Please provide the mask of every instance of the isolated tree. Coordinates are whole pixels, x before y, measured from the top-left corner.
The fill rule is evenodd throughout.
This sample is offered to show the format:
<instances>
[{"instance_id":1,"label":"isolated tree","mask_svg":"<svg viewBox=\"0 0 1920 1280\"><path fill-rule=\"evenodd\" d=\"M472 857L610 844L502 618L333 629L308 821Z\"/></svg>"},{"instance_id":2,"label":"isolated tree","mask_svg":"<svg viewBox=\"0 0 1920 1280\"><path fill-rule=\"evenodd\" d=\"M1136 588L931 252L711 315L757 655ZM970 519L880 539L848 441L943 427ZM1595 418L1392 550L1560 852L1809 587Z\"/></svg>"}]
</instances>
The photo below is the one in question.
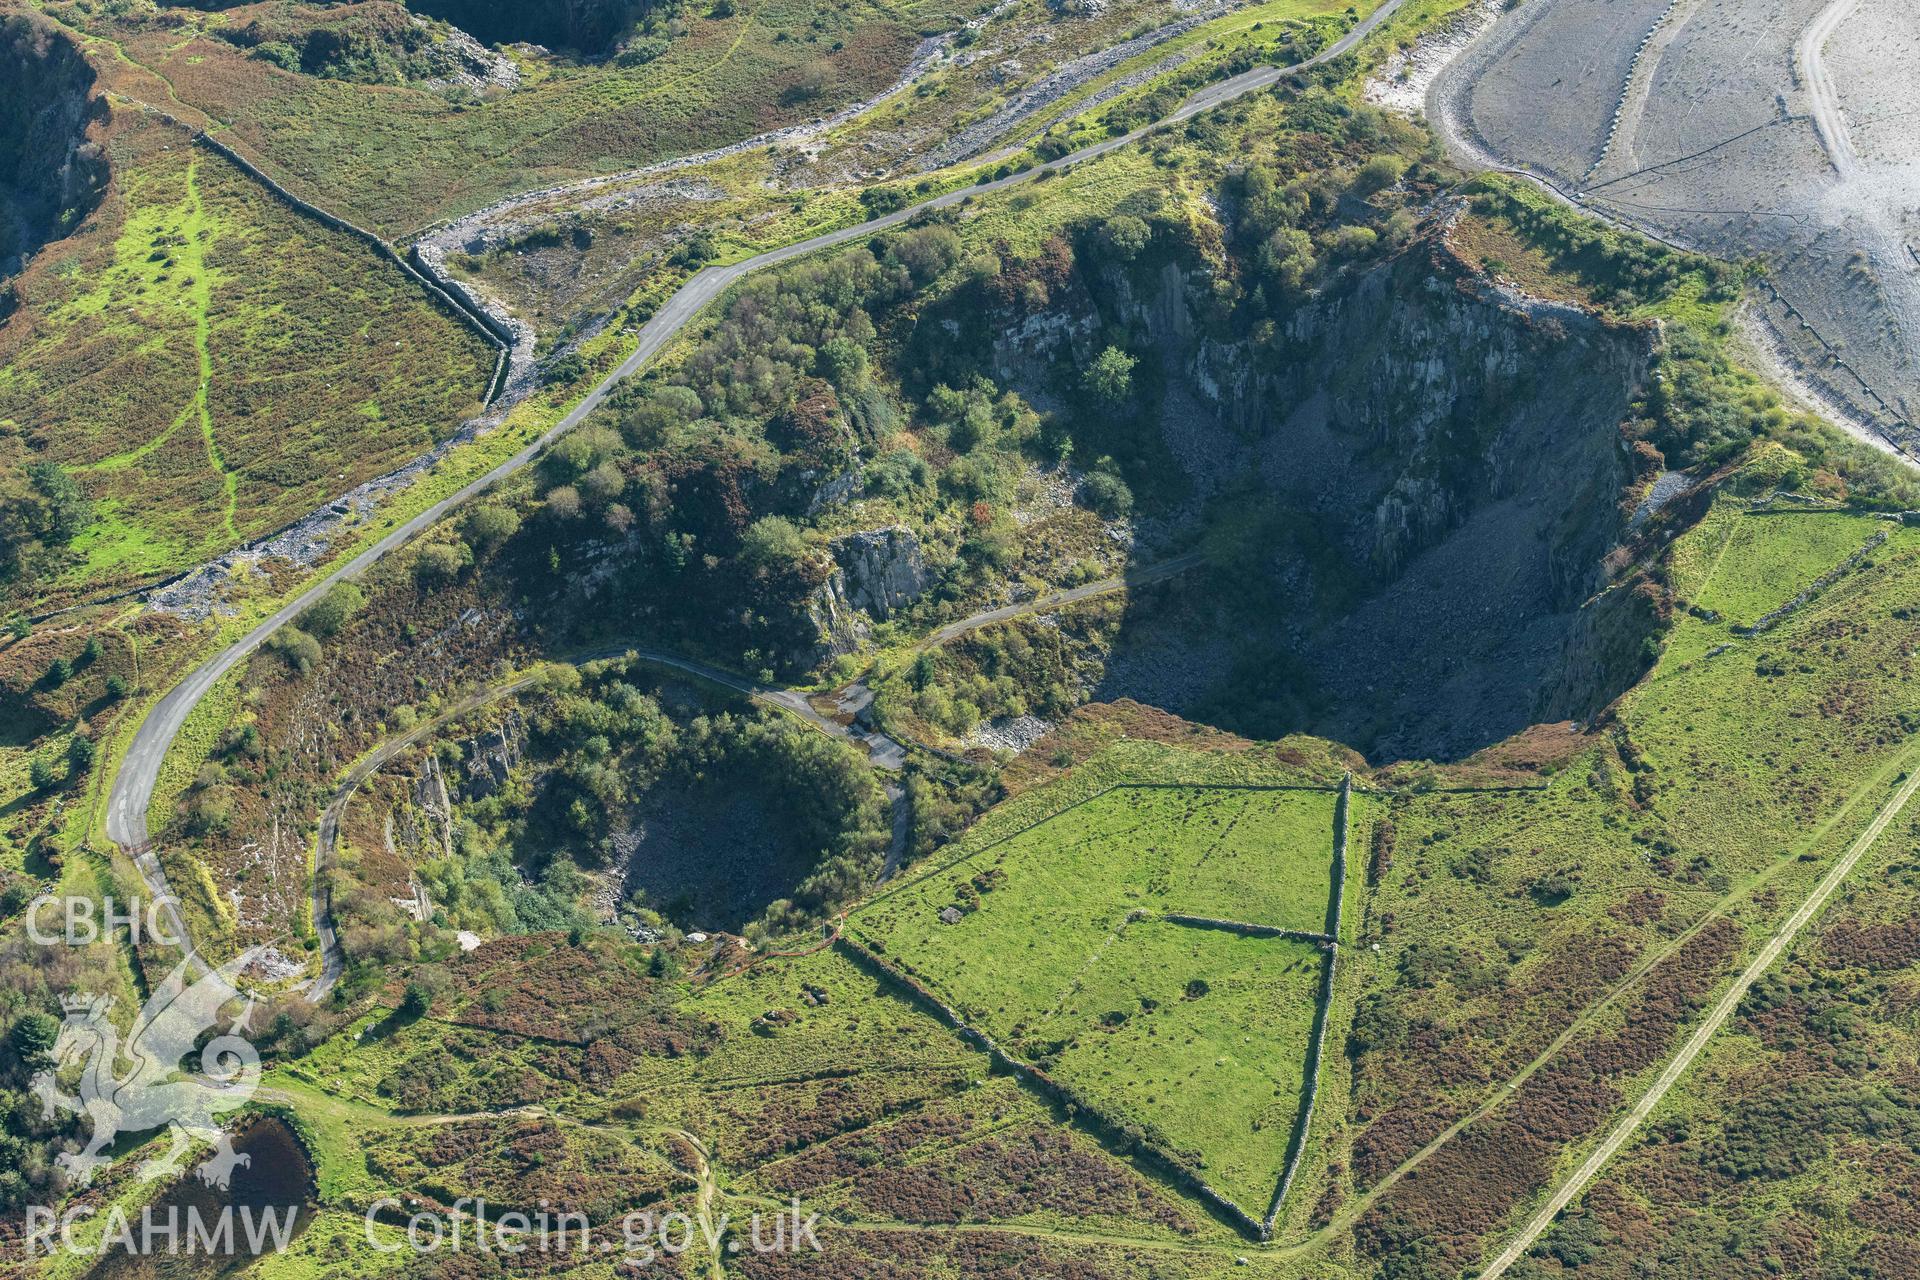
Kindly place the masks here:
<instances>
[{"instance_id":1,"label":"isolated tree","mask_svg":"<svg viewBox=\"0 0 1920 1280\"><path fill-rule=\"evenodd\" d=\"M1400 181L1407 168L1407 162L1390 152L1372 156L1359 170L1353 184L1353 190L1362 197L1371 195Z\"/></svg>"},{"instance_id":2,"label":"isolated tree","mask_svg":"<svg viewBox=\"0 0 1920 1280\"><path fill-rule=\"evenodd\" d=\"M472 508L463 519L462 526L467 540L482 551L492 551L512 538L520 529L520 517L513 509L500 503L490 502Z\"/></svg>"},{"instance_id":3,"label":"isolated tree","mask_svg":"<svg viewBox=\"0 0 1920 1280\"><path fill-rule=\"evenodd\" d=\"M1130 399L1133 389L1132 376L1137 360L1118 347L1110 345L1101 352L1083 372L1082 387L1093 397L1099 407L1106 409L1118 408Z\"/></svg>"},{"instance_id":4,"label":"isolated tree","mask_svg":"<svg viewBox=\"0 0 1920 1280\"><path fill-rule=\"evenodd\" d=\"M591 426L581 428L565 436L553 446L548 456L549 463L566 478L577 477L618 454L622 448L619 435L604 427Z\"/></svg>"},{"instance_id":5,"label":"isolated tree","mask_svg":"<svg viewBox=\"0 0 1920 1280\"><path fill-rule=\"evenodd\" d=\"M300 616L299 623L302 629L317 637L324 638L336 634L366 603L365 593L357 584L342 580L334 584L323 597Z\"/></svg>"},{"instance_id":6,"label":"isolated tree","mask_svg":"<svg viewBox=\"0 0 1920 1280\"><path fill-rule=\"evenodd\" d=\"M1336 231L1333 238L1333 251L1337 256L1349 258L1366 256L1375 248L1379 237L1372 228L1356 225L1344 225Z\"/></svg>"},{"instance_id":7,"label":"isolated tree","mask_svg":"<svg viewBox=\"0 0 1920 1280\"><path fill-rule=\"evenodd\" d=\"M624 491L626 483L625 477L617 465L610 461L604 461L582 476L578 484L581 495L594 506L602 506L619 497Z\"/></svg>"},{"instance_id":8,"label":"isolated tree","mask_svg":"<svg viewBox=\"0 0 1920 1280\"><path fill-rule=\"evenodd\" d=\"M415 577L424 584L429 584L450 581L473 563L472 552L463 541L456 540L451 542L437 542L424 547L418 552L414 564Z\"/></svg>"},{"instance_id":9,"label":"isolated tree","mask_svg":"<svg viewBox=\"0 0 1920 1280\"><path fill-rule=\"evenodd\" d=\"M1311 238L1308 233L1297 228L1281 228L1271 235L1260 251L1261 265L1287 290L1296 292L1304 288L1318 267Z\"/></svg>"},{"instance_id":10,"label":"isolated tree","mask_svg":"<svg viewBox=\"0 0 1920 1280\"><path fill-rule=\"evenodd\" d=\"M832 78L830 66L823 60L814 58L800 67L793 83L783 95L790 103L810 102L821 98L830 86Z\"/></svg>"},{"instance_id":11,"label":"isolated tree","mask_svg":"<svg viewBox=\"0 0 1920 1280\"><path fill-rule=\"evenodd\" d=\"M295 670L305 673L318 663L322 656L320 644L311 634L298 627L289 625L278 631L269 643Z\"/></svg>"},{"instance_id":12,"label":"isolated tree","mask_svg":"<svg viewBox=\"0 0 1920 1280\"><path fill-rule=\"evenodd\" d=\"M55 463L45 462L27 467L25 474L0 472L0 576L10 575L32 564L46 548L67 545L93 518L90 504L74 479Z\"/></svg>"},{"instance_id":13,"label":"isolated tree","mask_svg":"<svg viewBox=\"0 0 1920 1280\"><path fill-rule=\"evenodd\" d=\"M670 384L651 388L644 396L629 403L621 402L619 423L622 436L636 448L653 448L674 427L697 421L706 415L705 407L698 394L688 387Z\"/></svg>"},{"instance_id":14,"label":"isolated tree","mask_svg":"<svg viewBox=\"0 0 1920 1280\"><path fill-rule=\"evenodd\" d=\"M1144 252L1151 242L1151 228L1144 220L1134 215L1120 214L1106 220L1099 229L1098 240L1101 247L1107 254L1122 262L1131 261Z\"/></svg>"},{"instance_id":15,"label":"isolated tree","mask_svg":"<svg viewBox=\"0 0 1920 1280\"><path fill-rule=\"evenodd\" d=\"M816 364L820 374L842 391L859 387L865 383L869 368L869 357L865 347L843 336L833 338L821 345L816 354Z\"/></svg>"},{"instance_id":16,"label":"isolated tree","mask_svg":"<svg viewBox=\"0 0 1920 1280\"><path fill-rule=\"evenodd\" d=\"M909 449L894 449L880 456L867 466L865 476L867 491L884 496L901 496L925 484L929 477L929 468L923 459Z\"/></svg>"},{"instance_id":17,"label":"isolated tree","mask_svg":"<svg viewBox=\"0 0 1920 1280\"><path fill-rule=\"evenodd\" d=\"M572 485L560 485L548 492L545 501L545 511L551 517L562 520L572 520L578 518L583 506L579 489Z\"/></svg>"},{"instance_id":18,"label":"isolated tree","mask_svg":"<svg viewBox=\"0 0 1920 1280\"><path fill-rule=\"evenodd\" d=\"M768 572L775 572L802 562L809 556L809 547L803 534L791 521L779 516L769 516L755 522L743 537L741 557L751 567Z\"/></svg>"},{"instance_id":19,"label":"isolated tree","mask_svg":"<svg viewBox=\"0 0 1920 1280\"><path fill-rule=\"evenodd\" d=\"M1101 515L1110 518L1123 517L1131 512L1134 500L1131 489L1115 471L1101 468L1088 475L1083 483L1082 494L1090 508ZM1111 463L1106 458L1102 463Z\"/></svg>"}]
</instances>

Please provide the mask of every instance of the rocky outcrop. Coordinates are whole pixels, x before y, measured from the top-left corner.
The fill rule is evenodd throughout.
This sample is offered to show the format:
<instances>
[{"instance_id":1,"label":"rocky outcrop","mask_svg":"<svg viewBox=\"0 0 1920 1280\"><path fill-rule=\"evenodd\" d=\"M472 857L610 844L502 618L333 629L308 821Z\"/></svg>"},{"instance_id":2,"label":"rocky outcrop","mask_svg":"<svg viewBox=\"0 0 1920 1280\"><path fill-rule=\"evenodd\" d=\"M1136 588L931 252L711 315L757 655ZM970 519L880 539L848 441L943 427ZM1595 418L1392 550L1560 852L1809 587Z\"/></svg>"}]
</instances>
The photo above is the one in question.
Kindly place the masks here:
<instances>
[{"instance_id":1,"label":"rocky outcrop","mask_svg":"<svg viewBox=\"0 0 1920 1280\"><path fill-rule=\"evenodd\" d=\"M348 5L240 6L231 25L213 26L210 33L284 69L324 78L375 84L420 83L432 88L458 84L480 91L509 90L519 85L519 70L510 58L491 50L463 30L427 21L393 0L362 0Z\"/></svg>"},{"instance_id":2,"label":"rocky outcrop","mask_svg":"<svg viewBox=\"0 0 1920 1280\"><path fill-rule=\"evenodd\" d=\"M0 278L15 273L41 245L70 233L94 210L107 186L110 171L103 149L88 136L89 127L107 118L107 104L95 91L95 75L78 48L64 35L27 16L13 16L0 23Z\"/></svg>"},{"instance_id":3,"label":"rocky outcrop","mask_svg":"<svg viewBox=\"0 0 1920 1280\"><path fill-rule=\"evenodd\" d=\"M870 637L870 620L882 620L921 597L933 580L917 536L902 526L845 534L831 543L834 567L807 599L806 614L813 638L811 646L790 656L793 664L806 670L859 650Z\"/></svg>"},{"instance_id":4,"label":"rocky outcrop","mask_svg":"<svg viewBox=\"0 0 1920 1280\"><path fill-rule=\"evenodd\" d=\"M837 570L808 597L806 611L815 639L810 651L795 655L795 666L808 670L840 656L856 652L870 637L869 625L848 598L844 574Z\"/></svg>"},{"instance_id":5,"label":"rocky outcrop","mask_svg":"<svg viewBox=\"0 0 1920 1280\"><path fill-rule=\"evenodd\" d=\"M651 6L643 0L407 0L410 10L449 22L490 44L525 42L596 56L606 53Z\"/></svg>"},{"instance_id":6,"label":"rocky outcrop","mask_svg":"<svg viewBox=\"0 0 1920 1280\"><path fill-rule=\"evenodd\" d=\"M454 852L452 839L453 819L453 805L438 755L427 753L413 789L413 804L422 816L425 839L431 852L429 856L451 858Z\"/></svg>"},{"instance_id":7,"label":"rocky outcrop","mask_svg":"<svg viewBox=\"0 0 1920 1280\"><path fill-rule=\"evenodd\" d=\"M460 788L462 800L478 800L493 795L505 785L513 769L521 763L524 755L525 725L517 711L510 711L499 723L467 744L465 775Z\"/></svg>"},{"instance_id":8,"label":"rocky outcrop","mask_svg":"<svg viewBox=\"0 0 1920 1280\"><path fill-rule=\"evenodd\" d=\"M832 552L843 581L842 593L847 606L867 612L875 620L885 620L896 610L916 601L930 585L931 577L919 539L903 526L851 533L833 541Z\"/></svg>"}]
</instances>

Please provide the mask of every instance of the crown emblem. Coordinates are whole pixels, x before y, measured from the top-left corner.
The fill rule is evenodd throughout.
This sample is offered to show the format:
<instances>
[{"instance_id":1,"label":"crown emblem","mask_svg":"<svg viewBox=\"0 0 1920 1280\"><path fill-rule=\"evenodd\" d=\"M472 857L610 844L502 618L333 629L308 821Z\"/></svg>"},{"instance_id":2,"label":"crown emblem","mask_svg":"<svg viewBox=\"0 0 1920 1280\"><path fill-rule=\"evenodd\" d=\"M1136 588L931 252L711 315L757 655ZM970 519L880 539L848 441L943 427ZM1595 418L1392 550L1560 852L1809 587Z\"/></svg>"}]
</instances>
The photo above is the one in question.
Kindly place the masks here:
<instances>
[{"instance_id":1,"label":"crown emblem","mask_svg":"<svg viewBox=\"0 0 1920 1280\"><path fill-rule=\"evenodd\" d=\"M68 994L61 996L60 1001L64 1013L68 1015L84 1014L90 1019L96 1020L103 1017L114 1001L114 996L108 995Z\"/></svg>"}]
</instances>

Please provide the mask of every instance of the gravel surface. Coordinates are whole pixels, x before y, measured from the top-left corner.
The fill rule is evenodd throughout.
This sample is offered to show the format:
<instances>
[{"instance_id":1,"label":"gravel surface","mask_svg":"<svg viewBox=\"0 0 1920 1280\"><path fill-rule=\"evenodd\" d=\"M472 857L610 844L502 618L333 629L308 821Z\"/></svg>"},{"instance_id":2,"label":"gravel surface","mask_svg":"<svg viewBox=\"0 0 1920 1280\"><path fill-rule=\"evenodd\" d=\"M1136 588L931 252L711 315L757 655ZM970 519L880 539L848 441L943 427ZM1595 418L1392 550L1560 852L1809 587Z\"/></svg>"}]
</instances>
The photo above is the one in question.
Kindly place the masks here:
<instances>
[{"instance_id":1,"label":"gravel surface","mask_svg":"<svg viewBox=\"0 0 1920 1280\"><path fill-rule=\"evenodd\" d=\"M1438 28L1420 37L1410 48L1396 49L1363 87L1363 98L1372 104L1409 115L1423 115L1428 92L1442 71L1497 20L1504 9L1503 0L1485 0L1458 14Z\"/></svg>"},{"instance_id":2,"label":"gravel surface","mask_svg":"<svg viewBox=\"0 0 1920 1280\"><path fill-rule=\"evenodd\" d=\"M965 742L968 747L982 747L996 751L1005 751L1017 754L1028 750L1054 727L1051 722L1028 714L1014 717L997 717L979 724L967 736Z\"/></svg>"},{"instance_id":3,"label":"gravel surface","mask_svg":"<svg viewBox=\"0 0 1920 1280\"><path fill-rule=\"evenodd\" d=\"M1920 452L1912 423L1920 406L1920 263L1909 246L1920 242L1920 156L1910 142L1920 98L1912 72L1920 53L1920 29L1909 0L1530 0L1498 19L1435 79L1426 108L1455 151L1470 163L1519 167L1588 210L1678 244L1728 258L1765 260L1775 295L1746 310L1755 352L1773 363L1780 380L1861 433Z\"/></svg>"},{"instance_id":4,"label":"gravel surface","mask_svg":"<svg viewBox=\"0 0 1920 1280\"><path fill-rule=\"evenodd\" d=\"M918 172L941 168L979 154L1010 131L1123 62L1236 8L1236 3L1215 3L1176 21L1073 60L1015 94L1008 103L984 119L962 129L924 154L913 166ZM1127 78L1137 83L1166 69L1157 65L1140 75ZM1108 98L1125 89L1116 89Z\"/></svg>"}]
</instances>

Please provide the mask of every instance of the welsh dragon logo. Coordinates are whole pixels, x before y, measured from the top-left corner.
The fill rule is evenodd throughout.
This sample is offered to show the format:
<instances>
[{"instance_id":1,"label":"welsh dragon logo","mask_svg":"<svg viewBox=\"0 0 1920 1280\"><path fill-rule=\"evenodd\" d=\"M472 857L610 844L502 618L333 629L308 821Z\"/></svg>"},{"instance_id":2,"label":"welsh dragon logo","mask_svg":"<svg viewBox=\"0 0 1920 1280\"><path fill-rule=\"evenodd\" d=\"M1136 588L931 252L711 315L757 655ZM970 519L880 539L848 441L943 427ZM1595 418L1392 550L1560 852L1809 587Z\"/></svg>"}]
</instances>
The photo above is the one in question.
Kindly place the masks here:
<instances>
[{"instance_id":1,"label":"welsh dragon logo","mask_svg":"<svg viewBox=\"0 0 1920 1280\"><path fill-rule=\"evenodd\" d=\"M120 1134L148 1132L172 1126L171 1144L166 1152L140 1166L139 1177L154 1178L175 1174L194 1140L213 1146L213 1154L196 1169L207 1185L226 1189L236 1168L250 1163L250 1157L236 1152L215 1117L242 1107L252 1097L261 1076L260 1054L243 1036L252 1001L226 1032L194 1050L202 1035L219 1023L221 1010L239 996L233 981L260 952L255 948L188 984L191 953L158 987L145 1004L124 1046L108 1015L112 997L63 997L65 1020L53 1050L54 1066L35 1075L31 1086L50 1120L59 1109L89 1118L91 1138L85 1150L60 1154L56 1162L77 1188L89 1185L96 1171L112 1161L103 1153ZM63 1092L58 1077L79 1064L78 1095ZM192 1054L197 1071L183 1064Z\"/></svg>"}]
</instances>

